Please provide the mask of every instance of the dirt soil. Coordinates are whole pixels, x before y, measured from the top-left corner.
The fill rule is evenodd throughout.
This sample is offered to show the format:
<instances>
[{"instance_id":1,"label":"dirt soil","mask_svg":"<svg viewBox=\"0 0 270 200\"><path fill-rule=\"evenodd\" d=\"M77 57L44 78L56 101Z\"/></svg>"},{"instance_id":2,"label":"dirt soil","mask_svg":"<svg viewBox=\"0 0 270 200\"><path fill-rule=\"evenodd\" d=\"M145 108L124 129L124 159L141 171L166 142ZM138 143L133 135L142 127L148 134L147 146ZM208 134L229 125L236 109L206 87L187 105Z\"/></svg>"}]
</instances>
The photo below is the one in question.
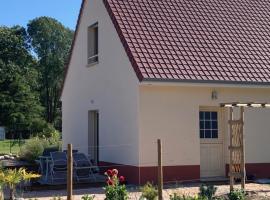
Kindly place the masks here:
<instances>
[{"instance_id":1,"label":"dirt soil","mask_svg":"<svg viewBox=\"0 0 270 200\"><path fill-rule=\"evenodd\" d=\"M248 200L265 200L270 199L270 185L266 184L262 184L248 183L246 186L246 190L248 194ZM167 185L164 191L164 199L169 200L169 195L174 193L174 192L185 195L190 195L195 196L199 191L199 184L188 184L182 185L176 184L174 185ZM49 191L37 191L25 192L23 196L26 199L32 198L36 198L42 200L50 200L54 197L62 196L66 200L65 194L66 196L66 190L51 190ZM96 196L95 200L104 200L105 197L103 189L99 187L100 188L96 188L82 189L74 190L74 200L80 200L84 194L91 194ZM138 187L132 187L128 187L130 194L130 200L139 200L140 194L138 191ZM229 185L218 185L217 196L222 196L229 192ZM236 188L240 188L240 186L236 186Z\"/></svg>"}]
</instances>

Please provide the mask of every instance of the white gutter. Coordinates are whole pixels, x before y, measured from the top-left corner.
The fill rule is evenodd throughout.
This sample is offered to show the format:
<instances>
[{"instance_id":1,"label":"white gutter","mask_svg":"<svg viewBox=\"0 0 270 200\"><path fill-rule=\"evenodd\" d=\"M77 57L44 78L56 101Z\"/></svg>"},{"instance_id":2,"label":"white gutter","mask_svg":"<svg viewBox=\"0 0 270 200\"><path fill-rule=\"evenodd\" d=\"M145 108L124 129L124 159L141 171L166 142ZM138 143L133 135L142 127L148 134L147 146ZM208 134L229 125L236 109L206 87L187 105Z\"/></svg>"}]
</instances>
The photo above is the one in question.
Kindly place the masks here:
<instances>
[{"instance_id":1,"label":"white gutter","mask_svg":"<svg viewBox=\"0 0 270 200\"><path fill-rule=\"evenodd\" d=\"M243 88L262 89L270 89L270 83L266 84L254 83L255 84L249 83L238 83L240 82L234 83L235 82L230 83L218 82L219 81L213 82L187 82L181 81L183 82L171 81L158 81L144 80L140 82L140 85L155 86L173 86L192 87L206 87L225 88Z\"/></svg>"}]
</instances>

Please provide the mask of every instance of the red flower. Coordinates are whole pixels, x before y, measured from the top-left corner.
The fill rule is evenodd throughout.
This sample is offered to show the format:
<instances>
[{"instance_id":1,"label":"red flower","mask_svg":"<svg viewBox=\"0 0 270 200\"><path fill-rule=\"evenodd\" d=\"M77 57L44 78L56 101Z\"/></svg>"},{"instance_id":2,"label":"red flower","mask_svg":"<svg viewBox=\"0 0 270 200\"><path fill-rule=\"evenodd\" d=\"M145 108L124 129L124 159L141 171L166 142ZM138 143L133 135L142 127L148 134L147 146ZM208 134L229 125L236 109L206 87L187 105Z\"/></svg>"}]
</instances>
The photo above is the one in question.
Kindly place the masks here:
<instances>
[{"instance_id":1,"label":"red flower","mask_svg":"<svg viewBox=\"0 0 270 200\"><path fill-rule=\"evenodd\" d=\"M112 170L107 170L106 173L107 176L111 177L113 174L112 175Z\"/></svg>"},{"instance_id":2,"label":"red flower","mask_svg":"<svg viewBox=\"0 0 270 200\"><path fill-rule=\"evenodd\" d=\"M117 177L118 173L118 170L117 169L113 169L112 172L112 176L116 175Z\"/></svg>"},{"instance_id":3,"label":"red flower","mask_svg":"<svg viewBox=\"0 0 270 200\"><path fill-rule=\"evenodd\" d=\"M110 179L107 180L107 185L113 185L113 181Z\"/></svg>"},{"instance_id":4,"label":"red flower","mask_svg":"<svg viewBox=\"0 0 270 200\"><path fill-rule=\"evenodd\" d=\"M125 177L124 176L120 176L119 179L119 181L120 183L124 183L125 181Z\"/></svg>"}]
</instances>

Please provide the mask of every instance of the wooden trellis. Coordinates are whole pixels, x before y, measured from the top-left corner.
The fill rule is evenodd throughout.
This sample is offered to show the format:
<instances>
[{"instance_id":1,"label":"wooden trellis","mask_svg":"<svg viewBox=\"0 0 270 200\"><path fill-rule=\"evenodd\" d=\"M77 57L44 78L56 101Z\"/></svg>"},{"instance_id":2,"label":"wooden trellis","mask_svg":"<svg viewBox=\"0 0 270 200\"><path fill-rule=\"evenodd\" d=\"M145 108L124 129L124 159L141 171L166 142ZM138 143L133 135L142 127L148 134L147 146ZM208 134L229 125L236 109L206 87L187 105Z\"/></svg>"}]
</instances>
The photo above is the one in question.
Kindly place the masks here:
<instances>
[{"instance_id":1,"label":"wooden trellis","mask_svg":"<svg viewBox=\"0 0 270 200\"><path fill-rule=\"evenodd\" d=\"M264 103L224 103L220 106L229 108L229 125L230 129L229 134L229 147L230 157L229 174L228 174L230 178L230 189L232 192L235 181L235 179L241 179L241 186L244 191L245 189L245 181L246 177L245 162L245 151L244 128L244 108L246 107L261 108L270 108L270 104ZM234 107L238 107L240 111L239 119L235 119L234 112Z\"/></svg>"},{"instance_id":2,"label":"wooden trellis","mask_svg":"<svg viewBox=\"0 0 270 200\"><path fill-rule=\"evenodd\" d=\"M241 183L242 189L245 189L245 179L246 175L245 170L245 165L244 136L243 130L244 124L244 109L242 106L240 109L240 118L238 119L234 119L233 107L229 108L230 118L229 122L230 128L230 143L229 147L230 155L230 164L229 169L230 185L230 189L232 192L233 188L234 182L236 178L240 178L241 179Z\"/></svg>"}]
</instances>

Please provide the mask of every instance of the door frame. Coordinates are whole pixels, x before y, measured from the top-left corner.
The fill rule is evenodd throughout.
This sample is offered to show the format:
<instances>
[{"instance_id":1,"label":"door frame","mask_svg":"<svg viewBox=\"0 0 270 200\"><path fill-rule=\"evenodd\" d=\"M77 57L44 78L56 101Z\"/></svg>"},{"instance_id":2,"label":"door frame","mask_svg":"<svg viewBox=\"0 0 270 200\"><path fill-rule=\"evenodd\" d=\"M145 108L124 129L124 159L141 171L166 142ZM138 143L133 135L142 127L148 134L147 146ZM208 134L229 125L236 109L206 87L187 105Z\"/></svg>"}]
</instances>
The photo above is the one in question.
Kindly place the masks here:
<instances>
[{"instance_id":1,"label":"door frame","mask_svg":"<svg viewBox=\"0 0 270 200\"><path fill-rule=\"evenodd\" d=\"M216 139L202 139L201 140L199 130L200 132L200 126L199 128L198 135L199 133L200 147L200 154L201 152L201 144L221 144L222 146L222 156L223 158L221 159L222 163L222 172L223 170L222 176L225 177L226 175L226 164L225 166L226 160L226 147L225 149L226 143L226 110L223 108L216 106L199 106L199 112L202 111L211 111L218 112L218 133L219 137L220 135L221 132L221 137L220 137L215 141L212 141ZM206 178L201 176L201 169L200 171L200 177L202 178ZM201 164L201 155L200 157L200 166Z\"/></svg>"},{"instance_id":2,"label":"door frame","mask_svg":"<svg viewBox=\"0 0 270 200\"><path fill-rule=\"evenodd\" d=\"M97 164L99 163L99 127L99 111L97 110L89 110L88 113L88 155L90 156L91 151L95 152L94 153L94 155L91 155L91 159L93 159L96 165ZM90 140L92 139L94 138L93 144L94 144L93 150L91 150L90 145L91 144ZM93 135L91 139L90 135Z\"/></svg>"}]
</instances>

